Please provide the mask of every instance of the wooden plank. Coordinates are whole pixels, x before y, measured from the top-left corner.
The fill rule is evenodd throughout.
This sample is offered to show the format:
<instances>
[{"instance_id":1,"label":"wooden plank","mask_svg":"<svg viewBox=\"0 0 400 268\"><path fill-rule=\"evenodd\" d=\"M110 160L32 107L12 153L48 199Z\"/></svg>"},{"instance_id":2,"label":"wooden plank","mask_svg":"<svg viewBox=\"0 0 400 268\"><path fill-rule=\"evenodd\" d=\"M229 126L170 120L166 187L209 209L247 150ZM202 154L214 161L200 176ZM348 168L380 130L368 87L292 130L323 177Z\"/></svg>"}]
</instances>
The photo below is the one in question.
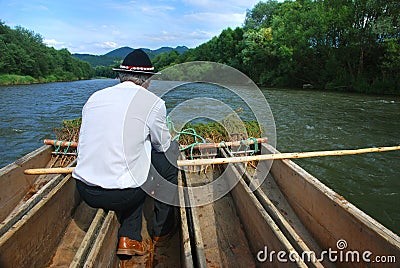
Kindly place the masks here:
<instances>
[{"instance_id":1,"label":"wooden plank","mask_svg":"<svg viewBox=\"0 0 400 268\"><path fill-rule=\"evenodd\" d=\"M104 221L106 214L103 209L98 209L94 218L91 224L82 241L80 246L75 255L74 258L69 266L71 268L75 268L82 267L88 255L90 250L93 246L96 235L101 226Z\"/></svg>"},{"instance_id":2,"label":"wooden plank","mask_svg":"<svg viewBox=\"0 0 400 268\"><path fill-rule=\"evenodd\" d=\"M231 193L236 206L237 211L242 221L253 255L256 256L262 250L266 249L270 252L286 252L286 258L287 260L289 255L299 254L294 248L274 221L257 199L254 194L242 179L239 179L237 185L232 189ZM307 267L307 265L300 259L296 262L289 261L285 263L279 261L276 257L274 258L268 258L263 262L258 262L256 266L265 267ZM235 176L240 178L240 173L230 164L224 172L228 178Z\"/></svg>"},{"instance_id":3,"label":"wooden plank","mask_svg":"<svg viewBox=\"0 0 400 268\"><path fill-rule=\"evenodd\" d=\"M195 254L195 266L200 268L207 267L207 262L205 254L205 248L201 231L200 227L199 216L197 211L195 207L196 201L191 187L193 187L191 180L188 178L186 173L182 173L184 182L187 188L187 194L185 202L188 206L186 211L188 218L189 228L191 232L190 239L192 239L192 246L194 250Z\"/></svg>"},{"instance_id":4,"label":"wooden plank","mask_svg":"<svg viewBox=\"0 0 400 268\"><path fill-rule=\"evenodd\" d=\"M59 236L63 237L58 245L55 253L51 259L51 262L48 268L67 266L71 264L82 243L87 231L91 224L97 211L97 210L88 206L85 202L81 202L75 210L70 222L66 228L64 233Z\"/></svg>"},{"instance_id":5,"label":"wooden plank","mask_svg":"<svg viewBox=\"0 0 400 268\"><path fill-rule=\"evenodd\" d=\"M118 267L118 259L116 254L116 250L119 224L115 212L110 211L105 218L95 237L96 237L91 250L88 255L83 267L87 268L94 267L100 267L109 268Z\"/></svg>"},{"instance_id":6,"label":"wooden plank","mask_svg":"<svg viewBox=\"0 0 400 268\"><path fill-rule=\"evenodd\" d=\"M375 255L394 256L398 261L400 258L400 238L375 220L356 207L290 160L275 160L272 165L271 172L280 188L293 209L311 234L318 242L322 249L328 250L329 248L336 250L338 241L343 238L347 243L349 250L361 252L370 251ZM278 153L275 149L269 145L265 144L264 147L271 153ZM361 261L357 263L353 262L352 265L362 267L369 264ZM349 263L336 263L336 265L345 267ZM397 265L385 263L389 267L394 267Z\"/></svg>"},{"instance_id":7,"label":"wooden plank","mask_svg":"<svg viewBox=\"0 0 400 268\"><path fill-rule=\"evenodd\" d=\"M70 175L62 180L51 192L36 205L19 221L8 231L0 238L0 267L44 267L50 263L49 257L54 253L65 229L71 220L71 216L75 208L81 201L75 187L75 181L70 179Z\"/></svg>"},{"instance_id":8,"label":"wooden plank","mask_svg":"<svg viewBox=\"0 0 400 268\"><path fill-rule=\"evenodd\" d=\"M12 226L16 223L26 214L41 200L59 183L63 180L64 176L62 175L56 175L53 181L42 188L34 195L28 200L18 205L14 209L0 224L0 236L4 235Z\"/></svg>"},{"instance_id":9,"label":"wooden plank","mask_svg":"<svg viewBox=\"0 0 400 268\"><path fill-rule=\"evenodd\" d=\"M308 252L322 252L321 248L312 236L307 230L283 196L276 184L272 176L268 176L265 182L255 192L256 197L275 221L280 228L291 243L301 255L305 257L303 260L311 267L334 267L334 265L327 260L322 262L315 258L303 254L308 254Z\"/></svg>"},{"instance_id":10,"label":"wooden plank","mask_svg":"<svg viewBox=\"0 0 400 268\"><path fill-rule=\"evenodd\" d=\"M179 172L178 179L178 186L179 186L178 190L179 202L180 205L179 210L180 221L181 243L181 262L183 267L193 267L194 265L193 261L192 250L190 241L189 228L188 217L186 213L186 208L187 204L185 202L185 197L183 187L182 172Z\"/></svg>"},{"instance_id":11,"label":"wooden plank","mask_svg":"<svg viewBox=\"0 0 400 268\"><path fill-rule=\"evenodd\" d=\"M198 218L198 232L201 233L206 261L208 267L230 267L234 266L243 267L255 267L254 259L249 249L249 246L238 216L236 212L235 206L229 194L209 204L195 207L191 209ZM218 176L219 172L211 169L204 173L194 174L187 175L187 180L193 185L199 186L214 180L214 176ZM194 199L196 199L196 195L193 195Z\"/></svg>"},{"instance_id":12,"label":"wooden plank","mask_svg":"<svg viewBox=\"0 0 400 268\"><path fill-rule=\"evenodd\" d=\"M318 245L308 233L305 228L300 222L290 207L287 203L279 189L276 185L271 175L269 175L261 186L268 186L264 188L260 187L256 188L253 192L257 199L279 227L287 239L300 254L314 250L314 252L321 252L321 251ZM262 178L255 178L260 174L264 175L268 174L267 170L259 170L264 168L269 167L268 163L260 162L257 167L257 172L253 172L252 176L245 168L244 164L236 163L235 167L242 176L247 185L250 185L254 179L258 181ZM325 267L317 260L309 258L312 260L303 259L306 263L312 267ZM221 150L222 155L225 157L231 157L232 155L229 151ZM275 197L273 201L269 198ZM268 191L268 195L263 190Z\"/></svg>"},{"instance_id":13,"label":"wooden plank","mask_svg":"<svg viewBox=\"0 0 400 268\"><path fill-rule=\"evenodd\" d=\"M0 221L3 221L19 203L22 200L37 178L37 176L24 175L24 170L27 169L46 166L51 157L51 146L45 145L22 157L13 163L10 164L0 170Z\"/></svg>"},{"instance_id":14,"label":"wooden plank","mask_svg":"<svg viewBox=\"0 0 400 268\"><path fill-rule=\"evenodd\" d=\"M35 193L32 193L32 196L27 200L20 200L20 202L8 216L0 224L0 236L1 236L27 213L31 209L39 202L55 187L63 180L64 176L62 175L47 175L46 180L51 180L41 188ZM74 161L69 165L74 165L76 161ZM38 176L41 178L43 176Z\"/></svg>"}]
</instances>

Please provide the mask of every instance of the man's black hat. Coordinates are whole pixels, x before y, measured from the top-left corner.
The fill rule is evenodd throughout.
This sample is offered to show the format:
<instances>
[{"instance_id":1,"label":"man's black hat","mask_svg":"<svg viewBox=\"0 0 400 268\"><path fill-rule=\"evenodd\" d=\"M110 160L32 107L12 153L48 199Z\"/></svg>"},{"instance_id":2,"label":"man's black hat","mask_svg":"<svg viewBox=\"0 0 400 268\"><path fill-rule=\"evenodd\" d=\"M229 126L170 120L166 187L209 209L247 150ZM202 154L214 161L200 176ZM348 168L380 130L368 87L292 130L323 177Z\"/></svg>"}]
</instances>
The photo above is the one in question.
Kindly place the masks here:
<instances>
[{"instance_id":1,"label":"man's black hat","mask_svg":"<svg viewBox=\"0 0 400 268\"><path fill-rule=\"evenodd\" d=\"M114 71L123 72L137 73L152 74L157 74L155 73L154 72L154 68L151 63L150 59L146 53L140 49L136 49L127 55L123 61L119 68L113 68Z\"/></svg>"}]
</instances>

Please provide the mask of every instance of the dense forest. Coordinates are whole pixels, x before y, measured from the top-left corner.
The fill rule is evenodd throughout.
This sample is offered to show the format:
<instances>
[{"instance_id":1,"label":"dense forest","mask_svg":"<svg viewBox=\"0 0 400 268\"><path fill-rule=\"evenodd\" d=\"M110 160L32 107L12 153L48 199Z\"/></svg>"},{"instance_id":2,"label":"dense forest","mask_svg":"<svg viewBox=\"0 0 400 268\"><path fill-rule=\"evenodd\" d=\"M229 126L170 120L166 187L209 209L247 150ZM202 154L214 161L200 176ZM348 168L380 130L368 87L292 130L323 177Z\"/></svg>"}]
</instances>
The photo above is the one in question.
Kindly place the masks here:
<instances>
[{"instance_id":1,"label":"dense forest","mask_svg":"<svg viewBox=\"0 0 400 268\"><path fill-rule=\"evenodd\" d=\"M56 50L45 45L41 36L29 30L19 27L12 29L0 21L0 84L14 84L57 81L67 81L90 78L94 76L93 68L86 62L73 57L67 49Z\"/></svg>"},{"instance_id":2,"label":"dense forest","mask_svg":"<svg viewBox=\"0 0 400 268\"><path fill-rule=\"evenodd\" d=\"M309 87L313 88L356 92L386 94L400 94L400 27L399 23L400 11L400 1L393 0L303 0L279 2L271 1L260 2L247 12L243 27L223 30L220 35L203 44L180 55L174 52L161 54L153 59L154 65L160 69L187 61L205 60L227 64L243 72L258 84L273 87L292 87L296 88Z\"/></svg>"}]
</instances>

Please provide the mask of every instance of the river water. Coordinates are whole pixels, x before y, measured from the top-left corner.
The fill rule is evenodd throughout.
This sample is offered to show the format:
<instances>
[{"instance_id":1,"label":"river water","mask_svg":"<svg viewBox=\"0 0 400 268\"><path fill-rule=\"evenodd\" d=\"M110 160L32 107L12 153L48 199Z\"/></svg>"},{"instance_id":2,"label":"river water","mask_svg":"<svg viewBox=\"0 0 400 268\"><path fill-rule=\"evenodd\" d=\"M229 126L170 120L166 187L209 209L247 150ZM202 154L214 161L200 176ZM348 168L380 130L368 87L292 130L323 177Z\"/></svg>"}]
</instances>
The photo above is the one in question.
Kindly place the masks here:
<instances>
[{"instance_id":1,"label":"river water","mask_svg":"<svg viewBox=\"0 0 400 268\"><path fill-rule=\"evenodd\" d=\"M261 89L271 109L275 121L276 131L276 148L282 152L291 152L325 150L354 149L381 146L400 145L400 97L386 96L370 96L344 93L273 89ZM93 92L105 87L117 84L119 80L101 79L97 80L16 86L0 86L0 167L3 167L42 145L44 138L54 139L53 129L61 126L62 120L80 117L82 106ZM312 174L361 209L395 232L400 234L400 151L348 156L301 159L295 161ZM214 90L208 90L203 84L202 88L190 93L190 98L197 97L215 98L214 94L221 96L216 98L231 106L234 110L243 106L234 98L227 98L223 92L218 93ZM165 98L169 112L176 105L179 99L185 98L181 91L169 93ZM244 117L248 117L245 106Z\"/></svg>"}]
</instances>

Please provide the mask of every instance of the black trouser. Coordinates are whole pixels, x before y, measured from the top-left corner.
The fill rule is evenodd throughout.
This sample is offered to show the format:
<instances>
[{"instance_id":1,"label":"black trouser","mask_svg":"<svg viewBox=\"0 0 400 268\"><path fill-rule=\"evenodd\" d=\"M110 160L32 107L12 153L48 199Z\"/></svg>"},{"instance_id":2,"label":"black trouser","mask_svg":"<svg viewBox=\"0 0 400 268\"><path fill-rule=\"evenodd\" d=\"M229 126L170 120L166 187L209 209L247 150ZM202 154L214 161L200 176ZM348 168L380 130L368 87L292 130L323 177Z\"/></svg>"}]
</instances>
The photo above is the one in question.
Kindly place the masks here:
<instances>
[{"instance_id":1,"label":"black trouser","mask_svg":"<svg viewBox=\"0 0 400 268\"><path fill-rule=\"evenodd\" d=\"M78 192L84 201L90 206L96 208L102 208L106 210L114 210L116 213L121 225L118 233L119 237L128 237L131 239L141 241L142 239L141 235L142 223L142 210L146 195L146 193L140 188L116 189L105 189L95 186L89 186L79 180L76 180Z\"/></svg>"},{"instance_id":2,"label":"black trouser","mask_svg":"<svg viewBox=\"0 0 400 268\"><path fill-rule=\"evenodd\" d=\"M117 235L120 237L128 237L133 240L142 241L141 231L142 227L142 214L146 193L150 191L154 188L158 191L163 189L162 185L166 180L177 185L177 177L178 171L176 163L177 159L177 155L179 151L177 143L171 143L170 149L165 153L160 153L152 150L152 166L150 170L149 178L157 178L145 183L146 192L140 187L136 188L118 189L106 189L95 186L89 186L76 179L78 192L84 201L90 206L96 208L102 208L106 210L111 210L115 211L121 225ZM174 222L174 207L156 199L154 199L154 205L153 230L153 236L162 236L169 232L173 226ZM172 199L175 198L176 192L167 193ZM160 180L161 175L165 180Z\"/></svg>"},{"instance_id":3,"label":"black trouser","mask_svg":"<svg viewBox=\"0 0 400 268\"><path fill-rule=\"evenodd\" d=\"M173 227L175 218L174 215L174 207L168 204L176 203L177 193L177 188L171 189L171 184L177 185L178 168L177 167L177 154L180 152L177 143L171 143L169 150L164 154L153 150L151 155L152 159L152 165L149 172L152 179L148 179L143 186L147 193L153 193L155 197L154 200L153 233L154 236L162 236L168 233Z\"/></svg>"}]
</instances>

